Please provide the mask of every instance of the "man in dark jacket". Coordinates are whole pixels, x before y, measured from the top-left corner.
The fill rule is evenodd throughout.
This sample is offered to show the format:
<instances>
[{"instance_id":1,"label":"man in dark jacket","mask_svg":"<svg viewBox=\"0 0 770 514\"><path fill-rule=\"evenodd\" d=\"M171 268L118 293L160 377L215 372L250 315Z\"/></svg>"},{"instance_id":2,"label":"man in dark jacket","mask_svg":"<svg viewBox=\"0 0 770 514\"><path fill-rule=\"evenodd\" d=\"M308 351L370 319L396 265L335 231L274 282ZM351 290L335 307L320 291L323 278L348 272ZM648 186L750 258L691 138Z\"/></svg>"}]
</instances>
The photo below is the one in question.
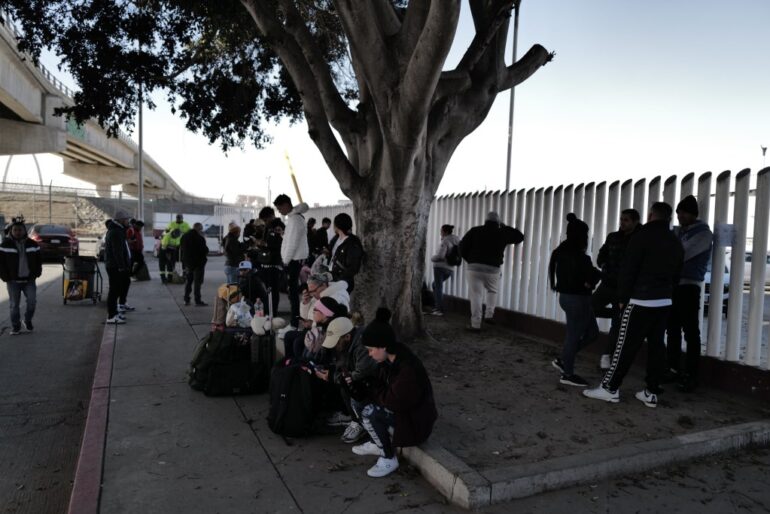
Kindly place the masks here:
<instances>
[{"instance_id":1,"label":"man in dark jacket","mask_svg":"<svg viewBox=\"0 0 770 514\"><path fill-rule=\"evenodd\" d=\"M610 357L614 351L614 347L618 332L620 321L620 311L617 298L618 276L623 257L629 241L639 227L640 215L635 209L626 209L621 212L619 230L609 234L599 252L596 263L601 270L601 283L594 292L592 298L592 307L596 318L611 318L611 324L607 349L600 359L600 369L607 370L610 366Z\"/></svg>"},{"instance_id":2,"label":"man in dark jacket","mask_svg":"<svg viewBox=\"0 0 770 514\"><path fill-rule=\"evenodd\" d=\"M498 286L500 278L500 268L503 262L505 247L511 244L518 244L524 241L524 235L517 229L504 225L495 211L488 212L484 225L471 228L465 235L460 243L460 252L463 258L468 264L466 269L471 307L471 324L465 328L473 332L480 332L482 319L482 304L485 303L484 321L490 324L494 323L493 319L497 298ZM486 289L486 302L484 293Z\"/></svg>"},{"instance_id":3,"label":"man in dark jacket","mask_svg":"<svg viewBox=\"0 0 770 514\"><path fill-rule=\"evenodd\" d=\"M184 295L184 299L185 305L189 305L191 290L194 291L195 306L203 306L208 305L201 298L201 287L204 279L205 267L209 250L203 232L203 225L196 222L191 230L182 235L180 245L181 259L186 275L186 281Z\"/></svg>"},{"instance_id":4,"label":"man in dark jacket","mask_svg":"<svg viewBox=\"0 0 770 514\"><path fill-rule=\"evenodd\" d=\"M130 217L129 213L120 208L112 219L107 222L108 231L105 237L105 265L109 282L109 288L107 300L108 317L106 323L111 324L125 324L125 317L118 310L118 299L124 297L130 283L130 275L131 257L126 235L126 230Z\"/></svg>"},{"instance_id":5,"label":"man in dark jacket","mask_svg":"<svg viewBox=\"0 0 770 514\"><path fill-rule=\"evenodd\" d=\"M7 284L11 316L11 328L10 335L16 335L20 333L22 324L27 331L33 331L32 321L36 305L36 285L35 281L42 273L42 261L39 247L36 242L27 237L27 230L22 218L18 218L13 220L6 237L0 245L0 279ZM20 304L22 292L26 299L26 308L23 321L20 314Z\"/></svg>"},{"instance_id":6,"label":"man in dark jacket","mask_svg":"<svg viewBox=\"0 0 770 514\"><path fill-rule=\"evenodd\" d=\"M619 275L618 290L619 306L623 310L618 338L610 367L598 388L583 390L584 396L613 403L619 402L619 388L632 363L639 348L646 338L648 345L646 388L636 394L636 398L649 407L656 407L660 384L665 366L665 351L664 338L667 320L671 307L674 287L678 283L684 252L678 238L669 229L673 209L666 203L656 202L651 207L647 223L632 238L628 245Z\"/></svg>"},{"instance_id":7,"label":"man in dark jacket","mask_svg":"<svg viewBox=\"0 0 770 514\"><path fill-rule=\"evenodd\" d=\"M679 282L674 291L672 309L667 330L667 349L669 380L674 379L679 381L678 388L685 392L691 392L696 388L698 381L698 371L701 349L700 321L699 316L702 288L711 255L713 235L707 223L698 219L699 211L698 202L694 196L689 195L680 202L676 210L679 226L674 228L674 234L678 236L684 249L684 262ZM684 367L682 369L681 354L682 332L686 343L686 353Z\"/></svg>"},{"instance_id":8,"label":"man in dark jacket","mask_svg":"<svg viewBox=\"0 0 770 514\"><path fill-rule=\"evenodd\" d=\"M349 294L354 288L354 277L360 270L362 264L364 252L363 245L360 239L352 233L352 219L347 213L341 213L334 217L335 237L329 242L330 252L330 269L334 281L345 281L348 285L347 290Z\"/></svg>"}]
</instances>

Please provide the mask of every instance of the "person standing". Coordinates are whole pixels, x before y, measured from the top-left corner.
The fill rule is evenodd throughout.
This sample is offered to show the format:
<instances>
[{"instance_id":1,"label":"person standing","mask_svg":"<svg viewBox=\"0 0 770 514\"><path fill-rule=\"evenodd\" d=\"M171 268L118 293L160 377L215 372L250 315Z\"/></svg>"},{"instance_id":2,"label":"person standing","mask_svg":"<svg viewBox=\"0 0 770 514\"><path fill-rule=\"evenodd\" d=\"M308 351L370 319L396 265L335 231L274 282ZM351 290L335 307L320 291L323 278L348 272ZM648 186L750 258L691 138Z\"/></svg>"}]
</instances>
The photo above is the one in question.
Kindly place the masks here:
<instances>
[{"instance_id":1,"label":"person standing","mask_svg":"<svg viewBox=\"0 0 770 514\"><path fill-rule=\"evenodd\" d=\"M170 283L177 262L179 258L179 250L182 235L190 230L190 226L184 220L182 214L177 214L174 222L169 223L164 233L161 243L161 250L164 254L160 261L161 271L160 270L161 278L164 283Z\"/></svg>"},{"instance_id":2,"label":"person standing","mask_svg":"<svg viewBox=\"0 0 770 514\"><path fill-rule=\"evenodd\" d=\"M245 251L245 244L240 241L241 228L234 222L228 224L228 233L222 240L223 251L225 255L225 264L224 268L227 284L237 284L239 280L238 269L239 264L243 260Z\"/></svg>"},{"instance_id":3,"label":"person standing","mask_svg":"<svg viewBox=\"0 0 770 514\"><path fill-rule=\"evenodd\" d=\"M299 277L302 266L309 254L306 225L303 214L309 210L308 205L303 203L293 206L290 198L286 194L281 194L274 200L274 205L281 215L286 216L285 228L281 248L281 258L288 274L288 294L291 311L291 326L297 327L299 318Z\"/></svg>"},{"instance_id":4,"label":"person standing","mask_svg":"<svg viewBox=\"0 0 770 514\"><path fill-rule=\"evenodd\" d=\"M436 254L430 258L433 263L434 281L433 279L434 308L431 314L437 316L443 316L444 312L443 297L443 283L453 275L453 269L461 263L461 259L459 249L460 240L453 232L454 226L446 224L441 227L440 235L441 239L441 243ZM459 259L459 262L455 262L454 259Z\"/></svg>"},{"instance_id":5,"label":"person standing","mask_svg":"<svg viewBox=\"0 0 770 514\"><path fill-rule=\"evenodd\" d=\"M330 268L334 281L345 281L348 285L347 290L349 294L354 288L354 278L361 268L364 252L363 245L359 238L352 233L353 220L347 213L341 213L334 217L335 237L329 242L330 252Z\"/></svg>"},{"instance_id":6,"label":"person standing","mask_svg":"<svg viewBox=\"0 0 770 514\"><path fill-rule=\"evenodd\" d=\"M144 253L143 230L144 224L142 220L131 219L129 227L126 232L128 242L132 257L132 274L137 273L145 264L143 251Z\"/></svg>"},{"instance_id":7,"label":"person standing","mask_svg":"<svg viewBox=\"0 0 770 514\"><path fill-rule=\"evenodd\" d=\"M126 236L126 230L130 216L125 210L118 210L112 220L107 221L108 230L105 239L105 265L109 282L109 288L107 300L107 307L108 315L106 323L111 324L122 324L126 321L124 316L118 309L118 299L124 296L130 282L130 270L131 256Z\"/></svg>"},{"instance_id":8,"label":"person standing","mask_svg":"<svg viewBox=\"0 0 770 514\"><path fill-rule=\"evenodd\" d=\"M668 379L679 379L678 388L685 392L691 392L697 387L699 362L701 351L701 340L699 314L703 284L711 255L713 235L707 223L698 219L699 211L697 200L690 194L680 202L676 210L679 226L674 228L674 233L680 240L684 249L684 261L679 282L674 291L672 309L667 330ZM682 331L686 344L686 351L684 367L682 367L681 357Z\"/></svg>"},{"instance_id":9,"label":"person standing","mask_svg":"<svg viewBox=\"0 0 770 514\"><path fill-rule=\"evenodd\" d=\"M591 259L587 254L589 226L577 218L573 212L566 216L567 221L566 238L552 253L549 264L549 279L552 290L559 292L559 304L566 316L566 336L561 357L553 360L551 364L561 372L560 384L585 387L589 384L574 372L574 363L576 355L579 351L598 337L599 329L591 305L591 292L600 278L600 271L593 266Z\"/></svg>"},{"instance_id":10,"label":"person standing","mask_svg":"<svg viewBox=\"0 0 770 514\"><path fill-rule=\"evenodd\" d=\"M504 260L504 253L505 247L511 244L518 244L524 241L524 235L517 229L505 225L501 222L497 212L489 211L484 225L471 228L465 235L460 243L460 252L462 257L468 264L466 271L468 283L471 308L471 323L465 328L472 332L481 332L482 306L484 302L484 293L486 289L486 298L484 316L484 323L494 324L493 316L497 300L498 287L501 273L500 268Z\"/></svg>"},{"instance_id":11,"label":"person standing","mask_svg":"<svg viewBox=\"0 0 770 514\"><path fill-rule=\"evenodd\" d=\"M614 351L614 346L617 338L620 321L620 310L618 306L617 289L619 269L629 241L639 227L640 215L635 209L624 209L621 214L618 231L610 233L599 251L597 258L597 264L601 269L601 282L592 295L592 307L597 318L611 318L611 324L607 347L600 359L600 368L605 371L610 368L610 358Z\"/></svg>"},{"instance_id":12,"label":"person standing","mask_svg":"<svg viewBox=\"0 0 770 514\"><path fill-rule=\"evenodd\" d=\"M192 229L184 234L181 239L180 248L181 259L186 275L186 281L184 295L184 304L189 306L191 291L194 293L195 306L203 306L208 305L201 298L201 288L204 278L205 267L209 250L203 232L203 225L200 223L195 223Z\"/></svg>"},{"instance_id":13,"label":"person standing","mask_svg":"<svg viewBox=\"0 0 770 514\"><path fill-rule=\"evenodd\" d=\"M655 202L650 209L647 222L630 240L619 272L618 291L619 305L622 311L618 340L611 361L611 365L597 388L584 390L583 395L589 398L615 403L620 401L619 389L633 362L635 355L646 338L648 346L647 359L646 388L634 396L647 407L656 407L665 365L665 350L664 337L675 285L678 283L683 260L684 251L678 238L670 229L672 206L662 202Z\"/></svg>"},{"instance_id":14,"label":"person standing","mask_svg":"<svg viewBox=\"0 0 770 514\"><path fill-rule=\"evenodd\" d=\"M8 230L8 236L4 238L0 246L0 279L6 283L9 299L11 326L10 335L18 335L21 331L22 325L28 331L33 331L33 318L36 306L36 280L42 273L42 261L39 245L27 236L26 226L21 218L14 218ZM26 298L26 306L23 321L20 312L21 294Z\"/></svg>"}]
</instances>

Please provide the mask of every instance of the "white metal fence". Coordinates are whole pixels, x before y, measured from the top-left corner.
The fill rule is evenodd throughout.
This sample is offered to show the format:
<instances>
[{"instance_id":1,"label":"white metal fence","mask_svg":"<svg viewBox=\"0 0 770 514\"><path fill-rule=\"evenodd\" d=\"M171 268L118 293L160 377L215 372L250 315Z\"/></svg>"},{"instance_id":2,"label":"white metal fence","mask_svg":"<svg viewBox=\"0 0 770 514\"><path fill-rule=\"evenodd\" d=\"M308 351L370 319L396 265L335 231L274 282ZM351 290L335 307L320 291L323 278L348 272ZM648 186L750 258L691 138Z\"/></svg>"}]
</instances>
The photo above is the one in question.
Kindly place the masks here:
<instances>
[{"instance_id":1,"label":"white metal fence","mask_svg":"<svg viewBox=\"0 0 770 514\"><path fill-rule=\"evenodd\" d=\"M686 176L593 183L586 183L516 190L508 192L475 192L438 197L433 203L429 220L426 257L426 282L432 282L431 257L438 249L440 227L444 224L455 225L455 233L460 237L473 226L483 224L487 211L497 211L505 223L520 229L525 235L525 242L506 251L498 300L499 307L561 322L565 318L558 306L557 295L548 288L547 267L551 252L564 237L566 229L566 213L573 212L587 223L591 230L588 253L595 259L608 233L616 230L620 212L627 208L636 208L645 219L649 206L656 201L665 201L674 207L682 197L693 194L698 200L701 219L708 222L715 234L707 322L702 323L704 350L709 356L768 369L768 320L765 312L768 235L770 211L770 167L755 174L746 169L734 176L728 170L714 178L710 172L697 176L691 173ZM469 296L463 265L445 285L446 293L463 299ZM353 213L350 206L311 209L305 217L332 217L339 212ZM726 319L721 315L722 307L725 263L730 269L728 313ZM744 266L747 252L755 265L751 267L750 281L744 286ZM748 290L748 307L744 301L744 287Z\"/></svg>"}]
</instances>

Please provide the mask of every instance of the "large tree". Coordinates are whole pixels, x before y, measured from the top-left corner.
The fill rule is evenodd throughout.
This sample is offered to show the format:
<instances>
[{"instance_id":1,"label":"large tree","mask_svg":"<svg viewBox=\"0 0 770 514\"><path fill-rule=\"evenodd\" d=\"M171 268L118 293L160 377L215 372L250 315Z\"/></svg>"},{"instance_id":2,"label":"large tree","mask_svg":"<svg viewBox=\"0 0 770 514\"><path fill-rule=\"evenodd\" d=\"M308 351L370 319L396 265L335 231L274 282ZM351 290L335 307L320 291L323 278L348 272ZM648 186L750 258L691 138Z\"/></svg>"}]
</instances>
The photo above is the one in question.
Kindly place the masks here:
<instances>
[{"instance_id":1,"label":"large tree","mask_svg":"<svg viewBox=\"0 0 770 514\"><path fill-rule=\"evenodd\" d=\"M455 35L461 8L461 0L89 0L0 0L25 31L19 46L36 57L44 47L54 48L80 85L76 106L65 112L79 121L92 117L111 130L131 124L139 103L139 89L166 91L175 108L187 121L187 126L228 148L248 140L259 146L269 141L264 124L285 118L306 120L309 134L355 209L358 231L368 252L365 267L356 282L356 300L367 315L382 303L390 306L404 335L421 329L420 291L423 278L427 222L431 203L448 163L459 143L483 122L498 94L524 81L553 57L538 44L512 65L505 65L508 19L520 0L468 0L476 34L455 69L443 69Z\"/></svg>"}]
</instances>

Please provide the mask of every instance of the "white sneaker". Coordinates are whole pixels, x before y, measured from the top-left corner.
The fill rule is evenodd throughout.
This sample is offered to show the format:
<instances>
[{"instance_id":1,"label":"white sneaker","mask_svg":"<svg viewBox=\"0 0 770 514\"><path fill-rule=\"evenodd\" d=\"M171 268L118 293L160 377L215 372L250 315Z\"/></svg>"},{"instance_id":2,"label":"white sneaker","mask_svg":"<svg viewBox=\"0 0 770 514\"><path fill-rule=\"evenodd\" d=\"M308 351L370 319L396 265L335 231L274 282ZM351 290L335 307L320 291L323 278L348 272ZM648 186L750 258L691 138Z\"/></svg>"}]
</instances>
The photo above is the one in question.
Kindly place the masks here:
<instances>
[{"instance_id":1,"label":"white sneaker","mask_svg":"<svg viewBox=\"0 0 770 514\"><path fill-rule=\"evenodd\" d=\"M375 465L366 472L368 476L377 478L386 476L392 473L398 469L399 464L396 456L390 459L383 457L379 457Z\"/></svg>"},{"instance_id":2,"label":"white sneaker","mask_svg":"<svg viewBox=\"0 0 770 514\"><path fill-rule=\"evenodd\" d=\"M113 324L117 325L120 324L124 324L126 323L125 319L120 317L117 315L115 316L107 319L105 323L108 324Z\"/></svg>"},{"instance_id":3,"label":"white sneaker","mask_svg":"<svg viewBox=\"0 0 770 514\"><path fill-rule=\"evenodd\" d=\"M594 399L601 400L612 403L619 403L619 391L615 391L613 392L606 389L600 385L593 389L587 389L583 390L583 396Z\"/></svg>"},{"instance_id":4,"label":"white sneaker","mask_svg":"<svg viewBox=\"0 0 770 514\"><path fill-rule=\"evenodd\" d=\"M444 316L444 314L442 311L435 309L429 313L432 315L435 316Z\"/></svg>"},{"instance_id":5,"label":"white sneaker","mask_svg":"<svg viewBox=\"0 0 770 514\"><path fill-rule=\"evenodd\" d=\"M118 312L120 312L135 311L136 309L128 304L119 304L118 307Z\"/></svg>"},{"instance_id":6,"label":"white sneaker","mask_svg":"<svg viewBox=\"0 0 770 514\"><path fill-rule=\"evenodd\" d=\"M352 451L354 454L363 456L370 455L380 456L380 457L384 456L383 450L376 446L373 442L369 441L361 445L353 446Z\"/></svg>"},{"instance_id":7,"label":"white sneaker","mask_svg":"<svg viewBox=\"0 0 770 514\"><path fill-rule=\"evenodd\" d=\"M352 421L351 417L347 415L342 412L337 411L330 416L326 419L326 424L329 426L343 426L347 425Z\"/></svg>"},{"instance_id":8,"label":"white sneaker","mask_svg":"<svg viewBox=\"0 0 770 514\"><path fill-rule=\"evenodd\" d=\"M651 393L645 388L644 390L640 391L635 394L635 398L642 402L646 406L654 409L657 405L657 394Z\"/></svg>"},{"instance_id":9,"label":"white sneaker","mask_svg":"<svg viewBox=\"0 0 770 514\"><path fill-rule=\"evenodd\" d=\"M12 336L21 334L21 328L19 327L17 328L12 328L8 335L10 335Z\"/></svg>"},{"instance_id":10,"label":"white sneaker","mask_svg":"<svg viewBox=\"0 0 770 514\"><path fill-rule=\"evenodd\" d=\"M611 366L610 358L610 354L602 354L600 360L600 369L604 371L609 370Z\"/></svg>"}]
</instances>

